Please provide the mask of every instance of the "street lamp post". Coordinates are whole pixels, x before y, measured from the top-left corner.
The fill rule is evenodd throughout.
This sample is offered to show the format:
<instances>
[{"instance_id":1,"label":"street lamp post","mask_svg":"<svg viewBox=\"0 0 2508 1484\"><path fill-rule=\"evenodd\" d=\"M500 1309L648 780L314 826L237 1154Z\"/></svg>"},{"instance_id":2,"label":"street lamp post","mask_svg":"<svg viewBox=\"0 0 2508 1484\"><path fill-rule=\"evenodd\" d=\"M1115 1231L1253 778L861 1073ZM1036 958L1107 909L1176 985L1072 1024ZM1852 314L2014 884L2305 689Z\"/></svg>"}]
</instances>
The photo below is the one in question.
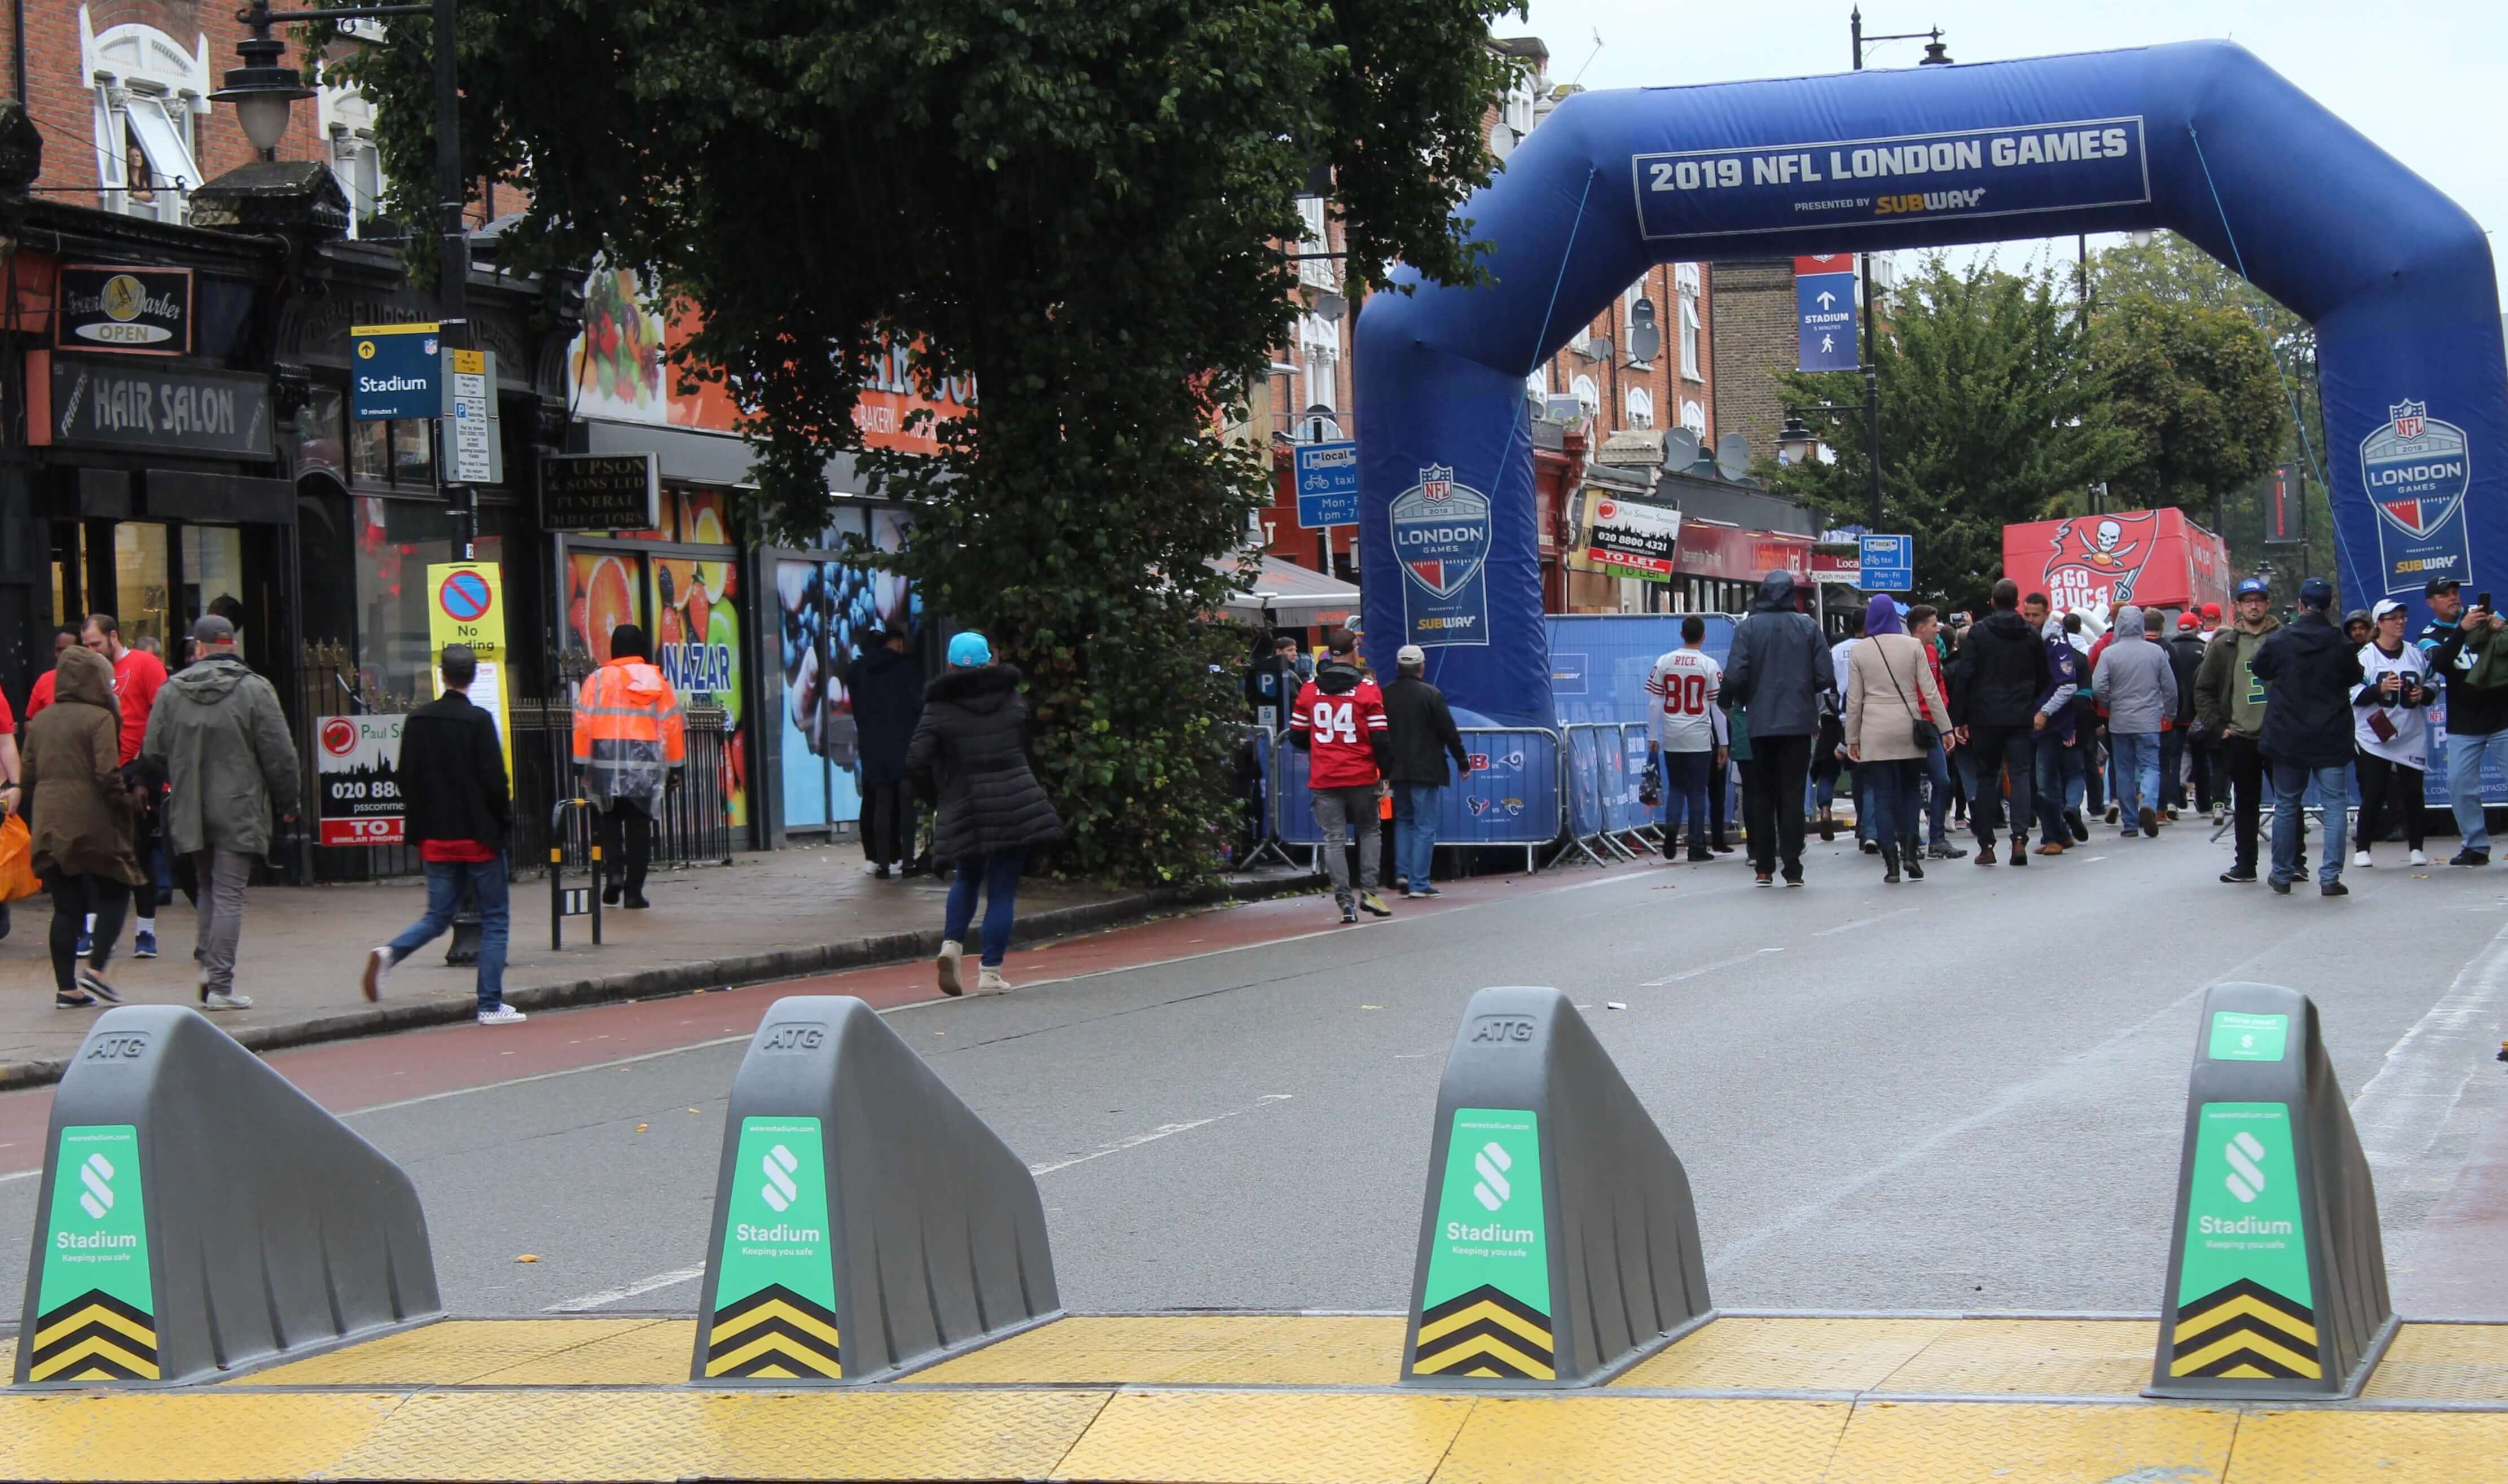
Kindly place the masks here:
<instances>
[{"instance_id":1,"label":"street lamp post","mask_svg":"<svg viewBox=\"0 0 2508 1484\"><path fill-rule=\"evenodd\" d=\"M1870 473L1869 515L1872 531L1880 533L1883 525L1883 483L1873 281L1870 272L1870 253L1858 253L1858 268L1863 299L1862 310L1864 353L1860 368L1864 382L1863 416ZM1863 70L1866 46L1903 39L1922 39L1929 42L1919 65L1944 65L1952 63L1937 26L1923 32L1865 35L1859 5L1850 14L1853 70ZM1833 410L1826 405L1816 410Z\"/></svg>"},{"instance_id":2,"label":"street lamp post","mask_svg":"<svg viewBox=\"0 0 2508 1484\"><path fill-rule=\"evenodd\" d=\"M277 25L323 20L379 19L424 15L432 18L437 193L438 270L436 291L440 339L445 346L468 350L471 344L465 298L469 252L462 213L465 194L459 132L459 91L456 61L455 0L347 7L310 11L273 11L268 0L256 0L237 15L249 33L237 49L246 64L229 71L212 100L235 103L240 123L264 159L274 158L294 101L314 95L298 70L278 62L285 45L270 33ZM476 491L440 479L448 466L441 446L436 448L440 480L459 523L455 556L461 561L473 558L477 534Z\"/></svg>"}]
</instances>

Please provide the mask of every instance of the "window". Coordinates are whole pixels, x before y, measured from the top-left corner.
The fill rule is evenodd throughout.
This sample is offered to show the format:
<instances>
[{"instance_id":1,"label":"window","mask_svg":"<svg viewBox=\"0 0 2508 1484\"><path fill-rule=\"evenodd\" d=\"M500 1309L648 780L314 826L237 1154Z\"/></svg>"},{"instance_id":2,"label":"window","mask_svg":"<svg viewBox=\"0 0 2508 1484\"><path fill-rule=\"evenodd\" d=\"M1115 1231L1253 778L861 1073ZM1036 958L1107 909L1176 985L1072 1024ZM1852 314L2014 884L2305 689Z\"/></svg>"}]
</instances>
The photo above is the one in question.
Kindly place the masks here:
<instances>
[{"instance_id":1,"label":"window","mask_svg":"<svg viewBox=\"0 0 2508 1484\"><path fill-rule=\"evenodd\" d=\"M1321 198L1301 197L1298 202L1303 223L1303 234L1297 251L1302 254L1317 254L1329 252L1325 204ZM1337 289L1338 281L1330 257L1305 256L1300 259L1298 276L1300 283L1329 290Z\"/></svg>"},{"instance_id":2,"label":"window","mask_svg":"<svg viewBox=\"0 0 2508 1484\"><path fill-rule=\"evenodd\" d=\"M1649 390L1641 387L1628 389L1625 399L1627 416L1626 427L1635 429L1648 429L1654 427L1654 407Z\"/></svg>"},{"instance_id":3,"label":"window","mask_svg":"<svg viewBox=\"0 0 2508 1484\"><path fill-rule=\"evenodd\" d=\"M1697 399L1682 400L1680 407L1680 426L1695 433L1703 440L1708 430L1703 406Z\"/></svg>"},{"instance_id":4,"label":"window","mask_svg":"<svg viewBox=\"0 0 2508 1484\"><path fill-rule=\"evenodd\" d=\"M374 107L357 89L324 85L316 91L316 123L329 151L331 167L349 205L349 236L352 241L373 230L373 219L381 215L387 183L374 137Z\"/></svg>"},{"instance_id":5,"label":"window","mask_svg":"<svg viewBox=\"0 0 2508 1484\"><path fill-rule=\"evenodd\" d=\"M1306 386L1307 405L1338 410L1338 381L1339 334L1337 323L1312 315L1301 315L1299 333Z\"/></svg>"},{"instance_id":6,"label":"window","mask_svg":"<svg viewBox=\"0 0 2508 1484\"><path fill-rule=\"evenodd\" d=\"M188 52L165 32L139 22L124 23L95 33L88 8L79 11L83 79L93 90L92 126L104 209L174 223L185 220L189 194L205 179L196 156L195 117L207 111L210 82L205 36L196 36L196 48Z\"/></svg>"},{"instance_id":7,"label":"window","mask_svg":"<svg viewBox=\"0 0 2508 1484\"><path fill-rule=\"evenodd\" d=\"M431 422L424 419L389 421L350 421L349 440L350 477L355 484L414 487L431 491L435 488Z\"/></svg>"},{"instance_id":8,"label":"window","mask_svg":"<svg viewBox=\"0 0 2508 1484\"><path fill-rule=\"evenodd\" d=\"M1703 381L1700 353L1700 337L1701 325L1696 297L1684 291L1679 299L1679 335L1682 375L1687 381Z\"/></svg>"},{"instance_id":9,"label":"window","mask_svg":"<svg viewBox=\"0 0 2508 1484\"><path fill-rule=\"evenodd\" d=\"M1587 418L1598 418L1602 405L1598 386L1590 376L1578 375L1571 382L1571 390Z\"/></svg>"}]
</instances>

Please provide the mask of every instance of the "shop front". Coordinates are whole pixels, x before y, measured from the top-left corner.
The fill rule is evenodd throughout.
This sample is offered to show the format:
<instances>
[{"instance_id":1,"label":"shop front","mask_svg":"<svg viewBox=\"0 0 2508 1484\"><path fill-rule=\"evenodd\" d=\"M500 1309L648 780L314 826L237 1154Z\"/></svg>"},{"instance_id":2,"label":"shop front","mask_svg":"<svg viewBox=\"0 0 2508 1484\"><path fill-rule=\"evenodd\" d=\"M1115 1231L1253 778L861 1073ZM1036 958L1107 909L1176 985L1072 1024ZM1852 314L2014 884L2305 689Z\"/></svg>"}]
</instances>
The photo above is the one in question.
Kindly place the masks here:
<instances>
[{"instance_id":1,"label":"shop front","mask_svg":"<svg viewBox=\"0 0 2508 1484\"><path fill-rule=\"evenodd\" d=\"M740 498L753 458L735 407L719 384L683 385L666 359L701 323L691 310L656 314L634 274L603 267L587 283L584 326L564 359L574 415L567 446L576 454L652 457L665 492L653 529L615 529L560 536L556 571L566 596L563 634L570 674L607 660L610 628L634 620L654 639L657 659L701 721L698 731L719 727L710 790L745 844L775 849L790 835L849 838L862 811L846 667L891 622L905 625L928 659L919 600L897 575L874 569L864 555L901 549L911 516L902 504L869 500L851 460L838 458L826 470L837 505L830 525L809 547L773 547L745 528ZM856 421L867 445L928 454L936 448L925 410L940 418L964 413L973 391L953 384L930 399L914 391L903 354L884 357L866 381Z\"/></svg>"}]
</instances>

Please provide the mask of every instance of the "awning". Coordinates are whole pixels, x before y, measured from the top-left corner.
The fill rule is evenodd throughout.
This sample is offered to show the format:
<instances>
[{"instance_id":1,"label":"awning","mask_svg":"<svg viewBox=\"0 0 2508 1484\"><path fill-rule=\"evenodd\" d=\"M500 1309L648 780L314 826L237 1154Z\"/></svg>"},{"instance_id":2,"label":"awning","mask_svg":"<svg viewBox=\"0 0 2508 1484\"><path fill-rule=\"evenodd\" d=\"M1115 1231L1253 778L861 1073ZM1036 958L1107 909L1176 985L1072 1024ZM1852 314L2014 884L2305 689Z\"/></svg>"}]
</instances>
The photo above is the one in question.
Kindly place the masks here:
<instances>
[{"instance_id":1,"label":"awning","mask_svg":"<svg viewBox=\"0 0 2508 1484\"><path fill-rule=\"evenodd\" d=\"M1264 557L1250 591L1234 595L1224 609L1230 614L1259 620L1267 607L1277 619L1305 626L1319 622L1336 622L1358 610L1360 598L1359 588L1330 575L1268 555ZM1223 572L1232 571L1232 559L1222 557L1211 564Z\"/></svg>"}]
</instances>

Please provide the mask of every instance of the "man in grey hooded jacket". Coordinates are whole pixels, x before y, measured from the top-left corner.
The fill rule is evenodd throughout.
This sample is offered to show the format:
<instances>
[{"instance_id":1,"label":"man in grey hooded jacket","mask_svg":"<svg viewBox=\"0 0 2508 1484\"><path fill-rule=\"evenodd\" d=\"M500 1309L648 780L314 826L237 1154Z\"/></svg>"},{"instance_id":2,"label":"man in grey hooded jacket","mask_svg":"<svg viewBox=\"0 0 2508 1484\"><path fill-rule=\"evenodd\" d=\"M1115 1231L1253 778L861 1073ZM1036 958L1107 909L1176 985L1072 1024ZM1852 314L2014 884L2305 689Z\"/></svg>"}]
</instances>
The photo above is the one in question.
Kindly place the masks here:
<instances>
[{"instance_id":1,"label":"man in grey hooded jacket","mask_svg":"<svg viewBox=\"0 0 2508 1484\"><path fill-rule=\"evenodd\" d=\"M234 627L214 613L199 619L191 631L200 658L166 681L152 710L139 760L167 779L164 828L169 847L194 858L197 879L197 938L203 968L198 993L203 1006L215 1010L250 1008L251 997L233 991L244 893L253 860L271 851L274 815L293 821L299 805L298 759L276 691L237 657Z\"/></svg>"},{"instance_id":2,"label":"man in grey hooded jacket","mask_svg":"<svg viewBox=\"0 0 2508 1484\"><path fill-rule=\"evenodd\" d=\"M2123 819L2122 836L2156 835L2160 796L2159 760L2162 723L2176 714L2178 695L2174 670L2166 650L2147 636L2143 609L2128 604L2118 611L2110 643L2099 658L2092 682L2096 699L2108 711L2110 747Z\"/></svg>"},{"instance_id":3,"label":"man in grey hooded jacket","mask_svg":"<svg viewBox=\"0 0 2508 1484\"><path fill-rule=\"evenodd\" d=\"M1769 885L1781 861L1787 886L1801 886L1805 794L1813 737L1819 726L1818 695L1838 686L1832 659L1816 621L1797 609L1792 575L1783 570L1768 572L1747 616L1735 630L1720 690L1728 703L1743 710L1752 751L1745 767L1752 771L1757 785L1746 793L1748 841L1758 885Z\"/></svg>"}]
</instances>

